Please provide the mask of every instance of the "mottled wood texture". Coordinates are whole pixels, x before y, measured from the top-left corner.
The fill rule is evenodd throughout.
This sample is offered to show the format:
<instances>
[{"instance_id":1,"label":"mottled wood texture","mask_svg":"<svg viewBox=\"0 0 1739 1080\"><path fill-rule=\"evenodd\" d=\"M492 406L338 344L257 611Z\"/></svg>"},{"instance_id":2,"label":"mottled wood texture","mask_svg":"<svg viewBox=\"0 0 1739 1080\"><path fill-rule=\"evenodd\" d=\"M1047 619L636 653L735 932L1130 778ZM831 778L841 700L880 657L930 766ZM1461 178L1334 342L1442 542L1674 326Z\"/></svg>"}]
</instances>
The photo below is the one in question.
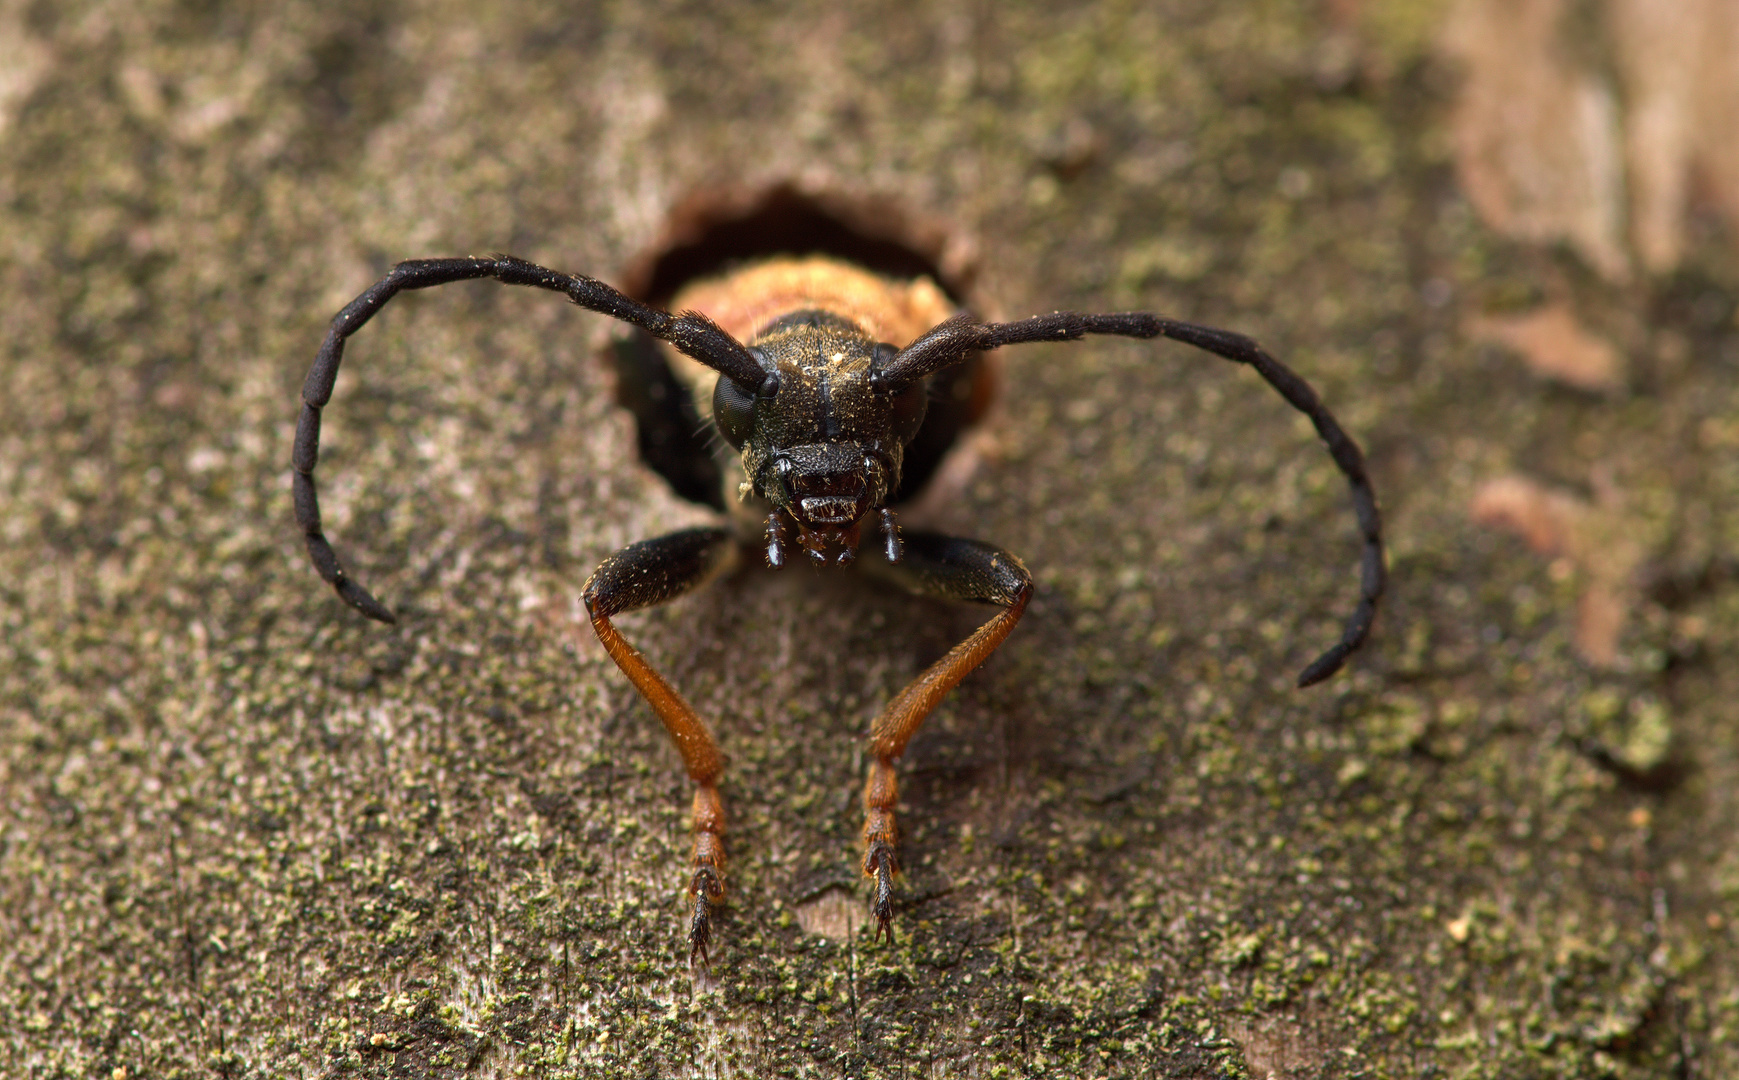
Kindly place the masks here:
<instances>
[{"instance_id":1,"label":"mottled wood texture","mask_svg":"<svg viewBox=\"0 0 1739 1080\"><path fill-rule=\"evenodd\" d=\"M11 1076L968 1076L1735 1076L1739 869L1739 376L1732 225L1676 171L1646 190L1686 195L1636 228L1505 237L1458 185L1459 71L1439 51L1448 5L1246 2L704 5L399 2L0 4L0 1074ZM705 184L780 180L888 196L974 238L989 315L1143 308L1247 332L1309 378L1366 449L1393 539L1391 603L1349 673L1308 692L1290 686L1353 600L1356 544L1343 485L1309 428L1251 374L1177 344L1109 341L1010 350L997 426L928 525L1018 551L1038 586L1019 628L925 725L900 766L906 884L897 945L871 943L857 858L862 735L887 699L985 615L843 578L745 573L622 626L716 728L728 752L732 890L708 982L692 983L683 939L689 783L663 732L593 639L577 600L586 573L626 542L714 522L643 469L594 347L606 321L553 296L480 282L399 298L353 340L321 433L321 512L343 558L400 620L387 628L349 611L308 567L288 498L299 386L332 314L402 257L504 251L608 280L658 235L666 208ZM1559 384L1549 364L1486 343L1492 321L1563 306L1624 358L1597 392ZM1615 61L1603 5L1561 5L1552 63L1633 81L1640 51ZM1599 651L1578 646L1582 610L1600 615Z\"/></svg>"}]
</instances>

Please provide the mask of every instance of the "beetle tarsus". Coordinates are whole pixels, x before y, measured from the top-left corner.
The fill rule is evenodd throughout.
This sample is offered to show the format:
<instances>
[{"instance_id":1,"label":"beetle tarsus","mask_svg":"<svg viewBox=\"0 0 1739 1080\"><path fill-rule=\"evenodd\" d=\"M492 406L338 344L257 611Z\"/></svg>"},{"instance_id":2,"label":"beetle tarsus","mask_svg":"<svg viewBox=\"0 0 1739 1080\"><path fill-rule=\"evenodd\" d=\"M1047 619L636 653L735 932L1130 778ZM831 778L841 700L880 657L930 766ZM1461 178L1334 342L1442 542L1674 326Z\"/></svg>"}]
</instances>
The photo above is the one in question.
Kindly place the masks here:
<instances>
[{"instance_id":1,"label":"beetle tarsus","mask_svg":"<svg viewBox=\"0 0 1739 1080\"><path fill-rule=\"evenodd\" d=\"M890 946L895 943L893 927L893 879L898 870L897 858L892 848L883 842L872 846L865 859L865 872L874 877L875 883L872 911L878 923L872 940L879 942L884 936Z\"/></svg>"},{"instance_id":2,"label":"beetle tarsus","mask_svg":"<svg viewBox=\"0 0 1739 1080\"><path fill-rule=\"evenodd\" d=\"M710 971L709 949L712 939L712 915L714 906L723 898L723 887L715 871L709 866L696 869L689 891L693 899L693 907L690 924L690 964Z\"/></svg>"}]
</instances>

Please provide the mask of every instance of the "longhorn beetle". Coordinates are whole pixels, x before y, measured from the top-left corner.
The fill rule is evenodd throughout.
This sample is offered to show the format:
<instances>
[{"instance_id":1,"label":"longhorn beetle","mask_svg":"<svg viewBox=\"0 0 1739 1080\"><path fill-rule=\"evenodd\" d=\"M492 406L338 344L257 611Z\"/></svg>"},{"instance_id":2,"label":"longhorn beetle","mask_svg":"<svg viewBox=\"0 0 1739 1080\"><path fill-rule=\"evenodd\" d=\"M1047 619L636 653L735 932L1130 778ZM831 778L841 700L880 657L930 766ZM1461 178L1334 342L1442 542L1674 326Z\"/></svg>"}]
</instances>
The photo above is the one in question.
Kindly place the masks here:
<instances>
[{"instance_id":1,"label":"longhorn beetle","mask_svg":"<svg viewBox=\"0 0 1739 1080\"><path fill-rule=\"evenodd\" d=\"M690 963L707 961L715 910L724 897L725 817L718 786L726 760L708 727L681 695L619 634L612 617L676 599L731 567L743 547L760 543L768 567L783 568L800 549L816 565L844 565L864 552L864 569L926 596L994 604L1001 610L895 695L871 726L868 775L864 790L863 871L872 881L876 936L893 940L893 879L898 871L895 763L937 703L1001 644L1021 618L1034 589L1022 560L988 543L919 531L903 534L888 503L900 485L903 456L925 420L931 379L982 351L1020 343L1076 340L1088 335L1170 338L1253 368L1314 426L1349 484L1363 544L1358 602L1338 642L1305 668L1296 681L1306 687L1333 675L1368 636L1386 579L1379 512L1361 452L1307 382L1244 335L1144 313L1054 313L1001 324L954 313L929 282L897 283L829 259L775 260L691 291L698 309L670 315L589 277L558 272L510 256L403 261L336 315L304 384L292 459L295 515L314 566L345 602L370 618L391 624L394 614L345 572L322 530L314 479L322 412L331 397L346 341L399 292L482 278L561 293L580 306L639 327L693 361L712 384L695 395L737 460L737 527L692 528L631 545L603 561L583 587L583 599L598 639L664 724L693 782Z\"/></svg>"}]
</instances>

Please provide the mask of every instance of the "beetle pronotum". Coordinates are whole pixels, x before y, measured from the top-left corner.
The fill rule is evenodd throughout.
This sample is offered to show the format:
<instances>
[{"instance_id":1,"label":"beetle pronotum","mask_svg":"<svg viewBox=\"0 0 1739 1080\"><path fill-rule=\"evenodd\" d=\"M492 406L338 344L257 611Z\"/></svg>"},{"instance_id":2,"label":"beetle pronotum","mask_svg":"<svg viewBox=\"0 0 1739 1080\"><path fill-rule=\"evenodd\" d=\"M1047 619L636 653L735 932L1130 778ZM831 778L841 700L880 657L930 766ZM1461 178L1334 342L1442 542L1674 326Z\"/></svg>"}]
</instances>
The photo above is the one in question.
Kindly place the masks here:
<instances>
[{"instance_id":1,"label":"beetle pronotum","mask_svg":"<svg viewBox=\"0 0 1739 1080\"><path fill-rule=\"evenodd\" d=\"M863 871L872 881L876 934L892 940L893 880L898 871L895 762L937 703L1001 644L1019 621L1033 592L1032 578L1019 558L990 544L928 532L903 533L889 504L900 487L904 455L925 424L931 380L984 351L1027 342L1076 340L1087 335L1170 338L1253 368L1313 424L1349 484L1363 544L1358 602L1338 641L1302 671L1299 687L1331 677L1368 636L1385 580L1380 517L1361 451L1303 379L1243 335L1144 313L1089 314L1059 312L1006 323L986 323L959 312L928 281L898 282L834 260L776 259L692 288L676 298L693 307L675 315L643 303L595 279L559 272L508 256L403 261L336 315L304 385L292 460L295 514L315 568L345 602L372 619L393 623L393 613L346 573L322 530L314 479L322 410L330 401L346 340L400 291L482 278L561 293L578 305L639 327L693 361L689 381L738 465L732 486L736 509L732 525L689 529L631 545L605 560L584 585L583 596L597 638L665 725L693 784L690 961L706 962L715 910L724 896L725 818L718 785L726 760L707 725L675 689L618 633L612 617L679 598L728 569L746 546L760 546L769 567L782 568L800 551L817 566L854 563L926 596L993 604L1000 610L890 700L870 728L870 763L864 791Z\"/></svg>"}]
</instances>

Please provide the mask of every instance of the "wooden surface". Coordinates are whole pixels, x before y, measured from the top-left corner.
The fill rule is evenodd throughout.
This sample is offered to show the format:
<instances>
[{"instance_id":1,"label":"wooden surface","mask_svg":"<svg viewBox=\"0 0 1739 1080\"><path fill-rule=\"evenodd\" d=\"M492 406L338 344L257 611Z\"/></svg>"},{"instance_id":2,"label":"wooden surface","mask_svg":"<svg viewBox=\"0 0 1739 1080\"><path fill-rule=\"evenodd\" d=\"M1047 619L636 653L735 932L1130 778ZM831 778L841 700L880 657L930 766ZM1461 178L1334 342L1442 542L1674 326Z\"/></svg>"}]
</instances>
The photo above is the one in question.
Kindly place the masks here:
<instances>
[{"instance_id":1,"label":"wooden surface","mask_svg":"<svg viewBox=\"0 0 1739 1080\"><path fill-rule=\"evenodd\" d=\"M1718 1076L1739 1073L1739 807L1738 389L1732 226L1706 216L1670 274L1491 231L1457 186L1456 74L1434 43L1442 6L1192 2L1045 6L557 4L0 4L0 1072L13 1077L371 1076ZM576 597L589 569L621 544L710 519L642 467L595 350L604 322L547 296L476 283L398 299L353 341L328 417L319 476L331 535L352 568L401 618L387 629L345 610L308 566L291 519L288 463L298 387L331 314L400 257L503 251L607 279L655 239L670 205L707 184L780 181L885 197L954 223L978 245L978 294L1004 318L1063 308L1156 310L1249 332L1308 377L1366 447L1390 527L1393 588L1372 643L1344 675L1307 693L1289 687L1353 604L1357 546L1343 485L1308 428L1251 374L1179 346L1107 341L1011 350L993 450L940 511L940 524L1018 552L1040 587L1011 642L942 707L902 764L907 867L897 946L871 944L856 867L863 732L882 701L983 617L837 577L752 571L623 627L712 721L730 755L731 895L710 980L691 980L683 945L687 789L673 750L585 628ZM1554 304L1625 359L1621 375L1577 389L1481 329ZM1603 32L1571 20L1571 45Z\"/></svg>"}]
</instances>

